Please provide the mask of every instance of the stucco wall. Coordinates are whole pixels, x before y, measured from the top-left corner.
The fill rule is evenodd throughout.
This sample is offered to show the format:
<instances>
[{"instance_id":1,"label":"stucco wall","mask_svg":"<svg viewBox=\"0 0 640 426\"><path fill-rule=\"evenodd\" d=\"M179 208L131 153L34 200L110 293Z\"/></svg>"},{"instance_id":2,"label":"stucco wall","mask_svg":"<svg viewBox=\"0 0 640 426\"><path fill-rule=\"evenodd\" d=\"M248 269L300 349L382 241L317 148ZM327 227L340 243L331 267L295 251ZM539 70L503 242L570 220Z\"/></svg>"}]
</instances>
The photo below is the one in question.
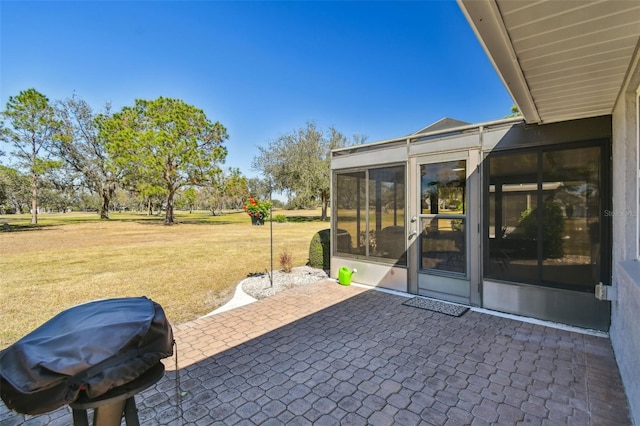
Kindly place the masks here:
<instances>
[{"instance_id":1,"label":"stucco wall","mask_svg":"<svg viewBox=\"0 0 640 426\"><path fill-rule=\"evenodd\" d=\"M617 271L618 302L615 302L612 316L611 339L627 396L634 425L640 425L640 373L640 322L637 317L640 310L640 283L638 279L640 275L640 261L628 261L616 266Z\"/></svg>"},{"instance_id":2,"label":"stucco wall","mask_svg":"<svg viewBox=\"0 0 640 426\"><path fill-rule=\"evenodd\" d=\"M611 340L630 407L632 420L635 425L640 425L640 349L640 322L637 317L640 310L640 262L636 259L637 241L638 188L637 167L638 150L637 135L638 128L636 107L637 99L635 89L638 85L637 80L629 85L630 89L621 98L616 106L613 116L613 211L610 217L613 222L613 285L617 292L617 301L612 302L612 320L610 332ZM637 68L635 75L640 76Z\"/></svg>"}]
</instances>

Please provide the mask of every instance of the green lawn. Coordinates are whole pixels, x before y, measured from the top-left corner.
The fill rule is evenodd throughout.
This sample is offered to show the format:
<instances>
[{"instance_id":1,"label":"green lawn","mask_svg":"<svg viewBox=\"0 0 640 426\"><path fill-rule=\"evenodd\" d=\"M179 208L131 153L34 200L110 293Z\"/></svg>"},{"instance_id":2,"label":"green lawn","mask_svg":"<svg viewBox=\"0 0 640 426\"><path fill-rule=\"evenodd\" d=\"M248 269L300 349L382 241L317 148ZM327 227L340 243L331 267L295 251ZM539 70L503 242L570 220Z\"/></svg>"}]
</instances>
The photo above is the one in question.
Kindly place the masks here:
<instances>
[{"instance_id":1,"label":"green lawn","mask_svg":"<svg viewBox=\"0 0 640 426\"><path fill-rule=\"evenodd\" d=\"M196 318L211 311L229 300L236 285L248 275L267 271L270 265L270 226L251 226L249 217L243 212L212 216L207 212L176 212L176 225L163 226L163 217L129 213L113 213L110 221L98 221L96 213L40 214L38 225L30 225L30 215L0 215L0 224L8 223L9 231L0 225L0 348L7 346L61 311L77 304L101 298L147 296L163 306L171 322L175 324ZM319 211L277 211L290 217L287 223L273 223L273 243L274 267L279 268L278 261L280 253L287 251L292 254L295 267L307 264L309 243L316 232L329 227L329 223L319 221Z\"/></svg>"}]
</instances>

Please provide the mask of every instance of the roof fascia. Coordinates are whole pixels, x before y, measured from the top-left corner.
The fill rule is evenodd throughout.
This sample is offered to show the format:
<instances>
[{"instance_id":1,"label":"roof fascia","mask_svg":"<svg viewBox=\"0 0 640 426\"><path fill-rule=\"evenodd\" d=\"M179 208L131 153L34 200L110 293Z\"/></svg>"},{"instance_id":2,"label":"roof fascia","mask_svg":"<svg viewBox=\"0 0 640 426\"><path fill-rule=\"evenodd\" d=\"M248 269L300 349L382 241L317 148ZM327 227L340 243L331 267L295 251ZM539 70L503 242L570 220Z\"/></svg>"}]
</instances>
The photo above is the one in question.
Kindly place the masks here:
<instances>
[{"instance_id":1,"label":"roof fascia","mask_svg":"<svg viewBox=\"0 0 640 426\"><path fill-rule=\"evenodd\" d=\"M640 38L633 53L628 70L622 85L614 103L614 111L618 104L624 97L624 93L634 93L640 86Z\"/></svg>"},{"instance_id":2,"label":"roof fascia","mask_svg":"<svg viewBox=\"0 0 640 426\"><path fill-rule=\"evenodd\" d=\"M457 0L458 4L508 91L525 119L526 123L543 123L532 96L505 26L498 6L495 0Z\"/></svg>"},{"instance_id":3,"label":"roof fascia","mask_svg":"<svg viewBox=\"0 0 640 426\"><path fill-rule=\"evenodd\" d=\"M403 142L407 144L410 144L412 140L428 137L443 135L447 135L455 132L476 131L474 130L484 129L496 126L501 126L519 123L523 123L523 117L517 116L479 123L455 127L434 131L413 134L396 138L383 140L371 143L344 147L331 150L332 153L337 153L343 151L347 151L359 148L370 148L393 143Z\"/></svg>"}]
</instances>

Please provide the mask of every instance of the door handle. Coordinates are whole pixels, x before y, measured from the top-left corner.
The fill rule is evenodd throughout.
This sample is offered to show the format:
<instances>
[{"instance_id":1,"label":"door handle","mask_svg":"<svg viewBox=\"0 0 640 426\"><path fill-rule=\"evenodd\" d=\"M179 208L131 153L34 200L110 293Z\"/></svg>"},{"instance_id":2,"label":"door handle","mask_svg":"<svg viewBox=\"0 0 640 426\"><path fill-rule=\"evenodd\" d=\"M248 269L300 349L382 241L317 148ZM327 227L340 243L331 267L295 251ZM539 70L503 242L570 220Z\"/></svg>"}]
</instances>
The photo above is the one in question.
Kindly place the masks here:
<instances>
[{"instance_id":1,"label":"door handle","mask_svg":"<svg viewBox=\"0 0 640 426\"><path fill-rule=\"evenodd\" d=\"M414 230L410 232L408 236L408 239L410 239L414 236L417 235L417 231Z\"/></svg>"}]
</instances>

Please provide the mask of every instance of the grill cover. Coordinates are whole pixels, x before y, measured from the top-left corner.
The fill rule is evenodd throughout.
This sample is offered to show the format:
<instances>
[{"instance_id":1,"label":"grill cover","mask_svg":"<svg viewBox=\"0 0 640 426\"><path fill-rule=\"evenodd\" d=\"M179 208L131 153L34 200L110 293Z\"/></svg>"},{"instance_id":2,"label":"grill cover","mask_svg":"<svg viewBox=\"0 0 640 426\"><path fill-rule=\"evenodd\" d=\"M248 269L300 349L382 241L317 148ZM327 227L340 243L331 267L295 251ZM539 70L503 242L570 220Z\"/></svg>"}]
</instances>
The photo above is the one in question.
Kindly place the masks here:
<instances>
[{"instance_id":1,"label":"grill cover","mask_svg":"<svg viewBox=\"0 0 640 426\"><path fill-rule=\"evenodd\" d=\"M48 412L76 400L81 390L85 391L89 398L95 398L114 388L134 380L160 360L173 354L173 337L171 327L161 306L145 297L100 300L73 307L60 313L0 353L0 394L7 407L18 412L31 415Z\"/></svg>"}]
</instances>

